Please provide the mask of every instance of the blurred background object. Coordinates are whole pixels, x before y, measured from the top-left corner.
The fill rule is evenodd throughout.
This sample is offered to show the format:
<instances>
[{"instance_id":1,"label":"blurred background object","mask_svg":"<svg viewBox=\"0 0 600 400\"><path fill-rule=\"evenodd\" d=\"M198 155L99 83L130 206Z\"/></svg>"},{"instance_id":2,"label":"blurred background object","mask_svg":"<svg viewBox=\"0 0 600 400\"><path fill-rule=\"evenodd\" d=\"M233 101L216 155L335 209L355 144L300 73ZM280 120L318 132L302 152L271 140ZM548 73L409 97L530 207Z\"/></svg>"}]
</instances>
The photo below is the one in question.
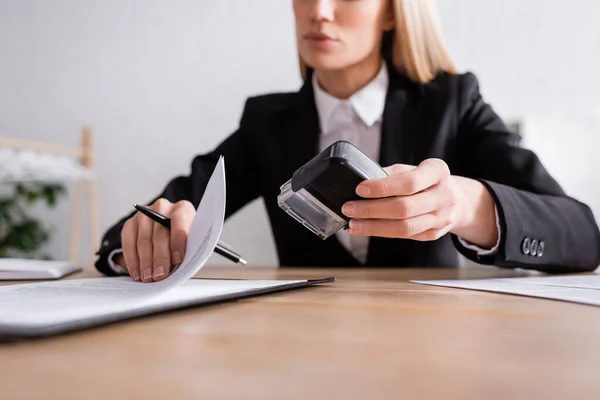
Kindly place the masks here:
<instances>
[{"instance_id":1,"label":"blurred background object","mask_svg":"<svg viewBox=\"0 0 600 400\"><path fill-rule=\"evenodd\" d=\"M34 216L34 208L43 202L48 208L55 208L60 200L66 196L69 182L74 185L71 221L65 220L61 223L70 225L70 239L69 260L74 263L90 264L93 254L88 254L85 259L80 260L80 241L83 219L82 220L84 187L87 187L88 212L90 232L91 248L97 247L99 236L97 214L97 196L95 188L95 173L93 167L93 145L91 128L83 128L81 147L62 146L52 143L14 138L0 137L0 258L50 259L55 258L65 259L66 255L44 253L45 247L50 241L53 230L45 226L42 216Z\"/></svg>"},{"instance_id":2,"label":"blurred background object","mask_svg":"<svg viewBox=\"0 0 600 400\"><path fill-rule=\"evenodd\" d=\"M168 2L140 0L1 0L0 11L0 132L8 132L20 138L73 144L73 133L84 120L97 131L96 144L101 232L131 210L131 203L144 203L161 191L169 178L188 173L192 156L211 149L237 128L246 97L276 91L296 91L300 84L291 0L173 0ZM523 145L533 149L568 193L590 205L598 219L600 215L599 179L600 159L594 156L600 142L600 56L599 2L588 0L561 1L557 0L437 0L449 47L460 71L472 71L478 76L484 97L506 121L522 121ZM260 199L230 219L223 230L223 239L247 258L250 265L277 265L272 236ZM56 255L65 253L70 244L70 227L60 223L70 214L71 198L65 198L53 213L43 216L58 227L51 246ZM208 264L223 264L222 258L215 257Z\"/></svg>"}]
</instances>

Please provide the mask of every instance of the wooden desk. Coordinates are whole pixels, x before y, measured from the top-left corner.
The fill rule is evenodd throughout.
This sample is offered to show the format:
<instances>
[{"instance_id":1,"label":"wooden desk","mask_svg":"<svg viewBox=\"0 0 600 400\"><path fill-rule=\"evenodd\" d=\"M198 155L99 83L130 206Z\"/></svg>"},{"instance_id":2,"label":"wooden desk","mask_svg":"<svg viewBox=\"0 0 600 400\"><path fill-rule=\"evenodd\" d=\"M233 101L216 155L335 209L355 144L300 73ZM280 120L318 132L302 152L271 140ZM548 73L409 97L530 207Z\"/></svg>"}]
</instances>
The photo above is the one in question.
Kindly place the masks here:
<instances>
[{"instance_id":1,"label":"wooden desk","mask_svg":"<svg viewBox=\"0 0 600 400\"><path fill-rule=\"evenodd\" d=\"M0 345L0 397L4 399L31 398L84 399L151 398L179 399L230 398L242 399L337 398L386 399L411 398L505 399L598 398L600 394L600 308L545 300L411 284L407 280L508 276L517 276L513 272L481 267L467 270L372 270L206 269L201 275L208 277L269 278L317 278L333 275L339 280L330 285L181 311L42 340Z\"/></svg>"}]
</instances>

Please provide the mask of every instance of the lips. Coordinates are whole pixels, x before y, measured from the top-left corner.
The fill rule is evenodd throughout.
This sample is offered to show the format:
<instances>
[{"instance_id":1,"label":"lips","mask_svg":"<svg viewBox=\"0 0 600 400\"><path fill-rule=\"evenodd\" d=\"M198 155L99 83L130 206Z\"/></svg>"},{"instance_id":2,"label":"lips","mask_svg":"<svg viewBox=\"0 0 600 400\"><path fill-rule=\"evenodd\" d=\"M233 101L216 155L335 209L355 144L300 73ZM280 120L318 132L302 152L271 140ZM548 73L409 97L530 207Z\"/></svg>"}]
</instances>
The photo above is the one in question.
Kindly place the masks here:
<instances>
[{"instance_id":1,"label":"lips","mask_svg":"<svg viewBox=\"0 0 600 400\"><path fill-rule=\"evenodd\" d=\"M326 34L316 32L314 33L309 33L304 35L304 38L307 40L322 42L336 41L338 40Z\"/></svg>"}]
</instances>

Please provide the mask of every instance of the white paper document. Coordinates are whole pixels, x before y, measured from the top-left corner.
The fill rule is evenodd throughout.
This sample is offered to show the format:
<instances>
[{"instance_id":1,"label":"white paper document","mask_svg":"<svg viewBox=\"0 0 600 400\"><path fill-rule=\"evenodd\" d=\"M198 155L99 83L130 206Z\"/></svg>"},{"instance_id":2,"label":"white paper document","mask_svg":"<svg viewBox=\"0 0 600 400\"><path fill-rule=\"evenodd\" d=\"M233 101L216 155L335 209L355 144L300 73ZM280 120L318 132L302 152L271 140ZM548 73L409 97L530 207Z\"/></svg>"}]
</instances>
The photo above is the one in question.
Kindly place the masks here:
<instances>
[{"instance_id":1,"label":"white paper document","mask_svg":"<svg viewBox=\"0 0 600 400\"><path fill-rule=\"evenodd\" d=\"M19 285L1 288L0 295L0 334L16 330L42 328L79 321L86 323L112 316L116 319L121 319L121 316L131 317L144 315L189 305L215 301L232 295L262 291L301 283L305 281L212 280L198 280L192 279L165 292L143 296L136 295L131 297L123 295L131 279L127 277L118 278L98 278L62 281L55 284Z\"/></svg>"},{"instance_id":2,"label":"white paper document","mask_svg":"<svg viewBox=\"0 0 600 400\"><path fill-rule=\"evenodd\" d=\"M574 275L572 276L558 276L511 278L482 279L468 280L435 280L411 281L414 283L438 286L485 291L535 297L600 306L600 275Z\"/></svg>"},{"instance_id":3,"label":"white paper document","mask_svg":"<svg viewBox=\"0 0 600 400\"><path fill-rule=\"evenodd\" d=\"M198 304L234 297L243 294L261 293L310 282L299 281L203 280L190 280L207 261L216 246L222 230L225 212L225 177L224 162L221 157L209 181L188 235L186 253L180 266L163 281L151 283L134 282L130 277L79 279L0 287L0 335L35 336L39 334L49 334L147 314L192 304Z\"/></svg>"},{"instance_id":4,"label":"white paper document","mask_svg":"<svg viewBox=\"0 0 600 400\"><path fill-rule=\"evenodd\" d=\"M37 260L10 258L0 258L0 280L33 280L58 279L81 270L82 268L69 261L53 260Z\"/></svg>"}]
</instances>

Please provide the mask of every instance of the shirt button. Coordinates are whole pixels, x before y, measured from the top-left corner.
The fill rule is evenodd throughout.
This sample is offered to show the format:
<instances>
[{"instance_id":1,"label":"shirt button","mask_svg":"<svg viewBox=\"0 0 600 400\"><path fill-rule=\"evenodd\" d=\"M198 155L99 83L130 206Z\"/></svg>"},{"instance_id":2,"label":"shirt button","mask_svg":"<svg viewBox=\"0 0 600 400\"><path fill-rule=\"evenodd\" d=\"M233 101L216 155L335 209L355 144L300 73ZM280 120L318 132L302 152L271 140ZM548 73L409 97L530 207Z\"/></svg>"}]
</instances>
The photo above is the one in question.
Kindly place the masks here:
<instances>
[{"instance_id":1,"label":"shirt button","mask_svg":"<svg viewBox=\"0 0 600 400\"><path fill-rule=\"evenodd\" d=\"M530 250L531 242L530 238L526 237L523 241L522 243L521 250L524 255L528 255L530 254Z\"/></svg>"}]
</instances>

